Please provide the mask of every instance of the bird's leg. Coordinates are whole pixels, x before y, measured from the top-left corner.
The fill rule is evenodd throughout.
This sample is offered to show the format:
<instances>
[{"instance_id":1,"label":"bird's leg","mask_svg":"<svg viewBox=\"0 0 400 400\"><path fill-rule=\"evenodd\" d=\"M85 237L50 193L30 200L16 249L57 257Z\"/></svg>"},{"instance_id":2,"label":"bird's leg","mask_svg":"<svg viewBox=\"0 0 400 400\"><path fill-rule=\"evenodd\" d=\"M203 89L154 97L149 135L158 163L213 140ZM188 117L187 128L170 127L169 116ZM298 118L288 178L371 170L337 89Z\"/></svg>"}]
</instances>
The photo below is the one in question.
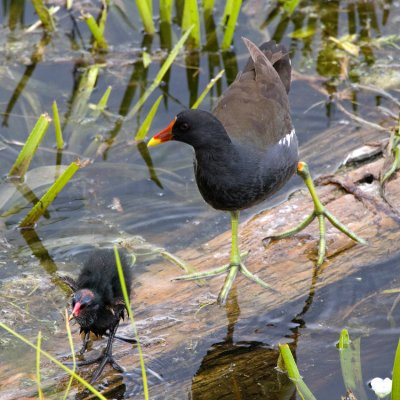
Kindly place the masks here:
<instances>
[{"instance_id":1,"label":"bird's leg","mask_svg":"<svg viewBox=\"0 0 400 400\"><path fill-rule=\"evenodd\" d=\"M385 181L393 175L400 167L400 146L399 148L400 142L400 124L399 122L399 126L395 132L391 141L391 143L389 143L390 151L392 153L393 161L391 165L387 171L383 174L381 180L381 184L383 185Z\"/></svg>"},{"instance_id":2,"label":"bird's leg","mask_svg":"<svg viewBox=\"0 0 400 400\"><path fill-rule=\"evenodd\" d=\"M124 370L114 359L112 355L112 347L115 334L119 324L119 320L110 331L107 345L103 355L100 359L100 364L94 373L91 379L90 383L94 383L98 378L101 374L104 368L107 363L111 364L112 367L119 372L124 372Z\"/></svg>"},{"instance_id":3,"label":"bird's leg","mask_svg":"<svg viewBox=\"0 0 400 400\"><path fill-rule=\"evenodd\" d=\"M91 379L90 383L95 382L101 374L104 368L107 363L111 364L112 367L119 372L124 372L123 368L117 364L112 355L112 347L113 341L119 324L119 320L110 331L106 348L103 354L98 357L94 359L76 362L75 366L84 366L89 365L100 362L100 364L94 373ZM71 362L66 362L63 364L68 366L74 364Z\"/></svg>"},{"instance_id":4,"label":"bird's leg","mask_svg":"<svg viewBox=\"0 0 400 400\"><path fill-rule=\"evenodd\" d=\"M86 332L84 337L83 340L82 346L79 352L80 355L83 355L87 348L89 341L90 336L90 332Z\"/></svg>"},{"instance_id":5,"label":"bird's leg","mask_svg":"<svg viewBox=\"0 0 400 400\"><path fill-rule=\"evenodd\" d=\"M231 211L231 222L232 226L231 230L232 236L231 246L230 263L220 267L202 272L181 276L174 279L175 280L193 280L201 278L206 278L222 274L228 272L223 286L220 292L217 300L219 304L225 304L227 298L234 281L238 272L242 272L245 276L259 284L265 288L271 289L270 285L269 285L249 271L241 260L241 256L238 244L238 231L239 211Z\"/></svg>"},{"instance_id":6,"label":"bird's leg","mask_svg":"<svg viewBox=\"0 0 400 400\"><path fill-rule=\"evenodd\" d=\"M319 223L319 231L320 235L319 244L317 266L320 266L324 261L326 253L326 234L325 217L339 230L355 241L361 244L367 244L367 242L350 230L333 216L323 205L320 200L316 191L308 166L305 162L299 162L298 165L297 172L301 177L305 183L311 195L314 205L314 210L305 220L295 227L280 234L267 237L266 239L276 240L291 236L306 228L316 217Z\"/></svg>"}]
</instances>

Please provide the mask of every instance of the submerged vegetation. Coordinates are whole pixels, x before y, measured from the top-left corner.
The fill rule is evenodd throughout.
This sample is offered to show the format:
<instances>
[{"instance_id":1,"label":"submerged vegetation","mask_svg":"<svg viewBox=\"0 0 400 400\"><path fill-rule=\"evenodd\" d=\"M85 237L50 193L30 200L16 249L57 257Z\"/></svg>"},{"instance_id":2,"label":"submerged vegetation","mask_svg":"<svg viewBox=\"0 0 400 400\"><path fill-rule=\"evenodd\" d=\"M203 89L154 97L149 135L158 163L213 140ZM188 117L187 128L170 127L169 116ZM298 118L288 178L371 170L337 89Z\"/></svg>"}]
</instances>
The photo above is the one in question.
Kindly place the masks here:
<instances>
[{"instance_id":1,"label":"submerged vegetation","mask_svg":"<svg viewBox=\"0 0 400 400\"><path fill-rule=\"evenodd\" d=\"M397 11L392 1L325 2L310 0L251 1L217 0L190 1L152 0L83 2L79 0L60 2L19 2L4 0L0 40L2 57L0 102L2 122L0 129L0 154L3 179L0 183L0 285L20 273L50 275L46 285L56 286L58 294L50 301L44 296L44 317L32 314L30 294L44 291L40 281L24 292L25 301L19 306L18 294L4 292L5 301L12 311L4 310L5 322L0 317L0 329L9 336L0 336L5 364L13 364L13 343L10 338L16 338L36 351L36 361L21 380L29 395L46 398L61 390L64 399L85 387L97 398L106 398L102 388L92 386L78 374L61 363L51 336L62 331L58 339L70 344L69 353L74 354L70 325L57 326L65 318L60 311L67 302L58 273L59 265L92 245L122 244L125 238L138 240L132 252L146 262L159 255L182 268L192 268L160 246L170 245L176 250L195 236L187 227L176 233L175 226L169 226L168 201L183 212L174 224L199 223L199 209L193 199L185 200L184 196L194 189L178 172L192 169L191 159L178 154L168 171L155 168L144 141L151 128L164 125L163 118L184 107L212 106L224 87L236 78L241 62L241 36L255 35L254 42L271 39L286 43L295 67L296 89L312 92L307 105L301 94L292 97L293 109L303 104L295 119L306 136L313 128L313 118L327 117L317 131L335 123L374 130L373 138L388 139L387 158L381 177L382 188L388 184L400 166L399 111L398 86L400 79L399 67L393 66L392 52L399 53L400 36L388 28L390 16ZM372 398L364 389L359 338L351 342L345 329L339 339L339 359L348 400ZM140 346L143 333L133 320L133 310L150 319L139 305L125 298L133 331L137 339L142 377L140 395L151 399L151 375L145 366L146 344ZM322 398L305 384L313 379L302 379L288 346L281 345L279 367L287 372L303 399ZM392 400L400 399L400 351L398 346L394 362ZM47 381L54 371L46 364L49 360L68 375L57 387ZM189 349L191 356L201 357L199 333L181 346ZM276 326L259 317L246 335L252 336L263 325ZM160 245L146 242L140 237L145 229L155 243L165 241ZM174 382L187 379L185 390L190 390L191 377L174 377ZM6 382L11 373L1 366L0 375ZM16 309L19 313L16 325L9 318ZM208 227L219 223L206 215ZM250 341L238 349L259 346ZM161 150L157 157L168 157L168 150ZM300 119L304 114L310 118L302 126ZM186 366L183 353L176 358ZM30 267L33 258L41 268ZM212 303L214 299L205 298L204 304ZM152 197L157 200L156 206L150 205ZM145 333L152 336L151 326ZM109 191L99 191L109 185ZM184 327L185 332L196 328ZM182 89L185 78L187 87Z\"/></svg>"}]
</instances>

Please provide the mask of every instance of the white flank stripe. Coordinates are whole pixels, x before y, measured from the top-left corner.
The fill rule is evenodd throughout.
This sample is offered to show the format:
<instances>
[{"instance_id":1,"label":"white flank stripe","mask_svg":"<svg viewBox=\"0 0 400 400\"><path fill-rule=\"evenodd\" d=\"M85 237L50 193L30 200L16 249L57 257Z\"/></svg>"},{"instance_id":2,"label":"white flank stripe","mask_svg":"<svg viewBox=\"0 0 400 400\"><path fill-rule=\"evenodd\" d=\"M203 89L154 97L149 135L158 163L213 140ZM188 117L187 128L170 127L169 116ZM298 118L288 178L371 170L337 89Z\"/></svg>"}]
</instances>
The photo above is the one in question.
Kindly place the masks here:
<instances>
[{"instance_id":1,"label":"white flank stripe","mask_svg":"<svg viewBox=\"0 0 400 400\"><path fill-rule=\"evenodd\" d=\"M286 134L283 138L279 140L278 144L280 145L284 145L289 147L291 145L291 141L292 141L295 135L295 129L293 128L290 133Z\"/></svg>"}]
</instances>

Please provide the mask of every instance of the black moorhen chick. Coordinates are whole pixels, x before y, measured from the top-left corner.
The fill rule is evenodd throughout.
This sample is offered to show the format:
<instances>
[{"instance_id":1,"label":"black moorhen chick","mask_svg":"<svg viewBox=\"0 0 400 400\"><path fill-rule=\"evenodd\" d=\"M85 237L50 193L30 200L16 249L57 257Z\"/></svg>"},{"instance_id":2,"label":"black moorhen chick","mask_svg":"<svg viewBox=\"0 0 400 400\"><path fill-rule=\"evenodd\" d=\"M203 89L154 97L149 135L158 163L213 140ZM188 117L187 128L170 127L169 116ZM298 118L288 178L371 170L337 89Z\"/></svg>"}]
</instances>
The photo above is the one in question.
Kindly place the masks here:
<instances>
[{"instance_id":1,"label":"black moorhen chick","mask_svg":"<svg viewBox=\"0 0 400 400\"><path fill-rule=\"evenodd\" d=\"M90 256L84 265L76 282L69 278L65 281L74 291L72 298L72 312L69 319L75 319L80 326L81 330L85 334L80 354L85 353L89 340L90 332L98 336L108 335L108 342L104 354L93 360L82 361L76 364L80 366L99 362L100 364L92 376L91 382L95 382L101 374L106 364L110 363L114 369L120 372L125 371L115 361L112 355L112 343L121 318L124 319L125 304L118 274L114 250L110 249L97 249ZM128 293L130 296L131 269L125 252L119 251L119 255Z\"/></svg>"},{"instance_id":2,"label":"black moorhen chick","mask_svg":"<svg viewBox=\"0 0 400 400\"><path fill-rule=\"evenodd\" d=\"M282 187L296 171L304 180L311 193L315 207L313 213L301 224L294 229L274 237L275 239L296 233L309 224L317 216L320 224L320 242L318 264L323 262L325 254L325 216L329 219L334 225L353 239L365 243L335 219L322 205L317 197L307 165L298 161L298 143L291 119L287 93L290 87L291 73L291 64L286 49L272 41L265 43L259 48L247 39L243 39L251 55L244 69L224 94L211 113L198 110L188 110L180 112L169 125L150 140L147 146L153 146L173 139L193 146L195 153L194 167L197 185L205 201L217 209L230 211L232 226L232 242L230 263L214 270L183 276L176 279L195 279L217 275L229 271L218 298L219 304L224 303L238 271L265 287L270 287L249 271L241 261L238 243L238 223L239 211L254 205L266 199Z\"/></svg>"}]
</instances>

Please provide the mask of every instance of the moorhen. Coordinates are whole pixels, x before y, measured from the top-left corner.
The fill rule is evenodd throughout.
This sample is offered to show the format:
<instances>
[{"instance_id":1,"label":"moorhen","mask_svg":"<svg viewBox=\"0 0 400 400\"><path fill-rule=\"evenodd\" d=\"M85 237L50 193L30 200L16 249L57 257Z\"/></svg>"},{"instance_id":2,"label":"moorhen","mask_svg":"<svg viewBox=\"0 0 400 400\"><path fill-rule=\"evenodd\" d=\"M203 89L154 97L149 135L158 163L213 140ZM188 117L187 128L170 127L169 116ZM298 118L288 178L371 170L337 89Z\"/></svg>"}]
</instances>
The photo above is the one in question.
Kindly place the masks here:
<instances>
[{"instance_id":1,"label":"moorhen","mask_svg":"<svg viewBox=\"0 0 400 400\"><path fill-rule=\"evenodd\" d=\"M266 199L282 187L296 171L304 180L312 196L314 203L314 211L305 221L294 229L272 238L276 239L288 236L302 230L317 216L320 227L320 240L318 264L323 262L325 255L325 217L329 219L335 226L354 240L364 244L364 241L338 222L322 205L317 196L307 165L298 161L298 142L291 120L288 97L291 78L291 64L286 49L272 41L263 44L259 48L248 39L243 38L250 54L249 60L243 70L225 92L211 113L193 109L180 112L168 126L149 141L148 146L153 146L171 140L176 140L191 145L195 150L194 166L197 185L204 200L216 209L231 211L232 233L231 255L229 264L212 270L183 276L175 279L182 280L195 279L212 276L228 272L224 285L219 294L218 303L224 304L238 271L264 287L270 287L265 282L251 273L241 261L238 243L238 223L239 211L254 205Z\"/></svg>"},{"instance_id":2,"label":"moorhen","mask_svg":"<svg viewBox=\"0 0 400 400\"><path fill-rule=\"evenodd\" d=\"M92 376L91 382L95 382L101 374L107 362L119 372L125 371L115 361L112 355L112 343L121 318L124 318L125 305L117 268L114 249L96 249L90 256L84 265L76 282L69 277L62 278L74 291L72 298L72 312L69 319L75 319L80 326L80 333L84 332L83 344L79 353L82 354L86 351L89 340L90 332L98 336L108 335L108 342L104 354L95 359L78 362L78 366L87 365L99 362L100 364ZM130 295L131 271L126 252L119 251L120 259L129 296Z\"/></svg>"}]
</instances>

